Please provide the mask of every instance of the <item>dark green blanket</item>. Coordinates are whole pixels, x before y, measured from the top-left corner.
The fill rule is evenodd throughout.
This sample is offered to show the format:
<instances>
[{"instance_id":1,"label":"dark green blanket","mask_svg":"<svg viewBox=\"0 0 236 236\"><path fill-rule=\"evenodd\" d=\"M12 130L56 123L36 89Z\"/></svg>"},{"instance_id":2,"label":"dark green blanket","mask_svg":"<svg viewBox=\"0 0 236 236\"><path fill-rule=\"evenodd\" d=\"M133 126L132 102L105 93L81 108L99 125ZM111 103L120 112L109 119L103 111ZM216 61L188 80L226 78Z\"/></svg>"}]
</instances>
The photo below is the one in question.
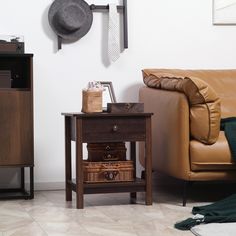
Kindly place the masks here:
<instances>
[{"instance_id":1,"label":"dark green blanket","mask_svg":"<svg viewBox=\"0 0 236 236\"><path fill-rule=\"evenodd\" d=\"M188 230L192 227L199 224L204 223L208 223L215 222L219 223L228 222L236 222L236 193L234 195L212 204L200 207L193 207L192 212L195 216L193 218L189 218L181 222L175 223L175 228L182 230ZM232 157L236 162L236 117L231 117L227 118L221 119L220 130L223 130L229 145Z\"/></svg>"},{"instance_id":2,"label":"dark green blanket","mask_svg":"<svg viewBox=\"0 0 236 236\"><path fill-rule=\"evenodd\" d=\"M231 154L234 160L236 161L236 117L231 117L227 118L221 119L220 130L224 130L226 138L228 142L230 148Z\"/></svg>"},{"instance_id":3,"label":"dark green blanket","mask_svg":"<svg viewBox=\"0 0 236 236\"><path fill-rule=\"evenodd\" d=\"M188 230L194 226L203 223L209 223L216 222L220 223L227 222L236 222L236 194L234 194L229 197L209 205L197 207L193 207L192 212L195 216L196 217L190 218L189 218L181 222L179 222L175 224L175 228L182 230Z\"/></svg>"}]
</instances>

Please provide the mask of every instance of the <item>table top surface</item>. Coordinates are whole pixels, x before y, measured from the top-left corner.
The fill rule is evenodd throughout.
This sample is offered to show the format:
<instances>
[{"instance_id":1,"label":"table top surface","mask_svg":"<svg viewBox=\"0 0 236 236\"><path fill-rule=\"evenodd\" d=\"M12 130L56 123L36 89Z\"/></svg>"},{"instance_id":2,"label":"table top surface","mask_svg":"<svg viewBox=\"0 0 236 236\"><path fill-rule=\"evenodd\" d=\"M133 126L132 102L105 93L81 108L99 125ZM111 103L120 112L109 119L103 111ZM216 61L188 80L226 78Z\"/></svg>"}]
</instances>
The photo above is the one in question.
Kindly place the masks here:
<instances>
[{"instance_id":1,"label":"table top surface","mask_svg":"<svg viewBox=\"0 0 236 236\"><path fill-rule=\"evenodd\" d=\"M85 117L83 118L90 117L149 117L153 115L153 113L140 112L138 113L124 113L126 112L120 113L111 113L103 112L95 113L91 113L73 112L64 112L66 113L61 113L62 115L72 117Z\"/></svg>"}]
</instances>

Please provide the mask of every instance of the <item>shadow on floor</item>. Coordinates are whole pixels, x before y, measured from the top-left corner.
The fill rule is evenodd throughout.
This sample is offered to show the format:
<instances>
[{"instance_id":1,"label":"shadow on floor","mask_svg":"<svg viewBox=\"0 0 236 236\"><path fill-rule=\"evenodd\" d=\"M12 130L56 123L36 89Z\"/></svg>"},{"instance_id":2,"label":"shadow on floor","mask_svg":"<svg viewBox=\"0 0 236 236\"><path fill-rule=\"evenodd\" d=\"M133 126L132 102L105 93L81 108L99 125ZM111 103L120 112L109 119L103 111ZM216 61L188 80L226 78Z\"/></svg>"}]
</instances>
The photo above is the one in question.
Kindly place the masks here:
<instances>
[{"instance_id":1,"label":"shadow on floor","mask_svg":"<svg viewBox=\"0 0 236 236\"><path fill-rule=\"evenodd\" d=\"M187 195L187 203L215 202L236 193L236 183L230 182L219 182L216 181L212 182L195 182L189 187ZM154 180L153 187L154 191L153 192L153 197L154 195L153 201L159 203L164 203L179 202L178 205L182 205L183 189L183 181L177 180L170 177L165 177L165 184L161 184L157 179Z\"/></svg>"}]
</instances>

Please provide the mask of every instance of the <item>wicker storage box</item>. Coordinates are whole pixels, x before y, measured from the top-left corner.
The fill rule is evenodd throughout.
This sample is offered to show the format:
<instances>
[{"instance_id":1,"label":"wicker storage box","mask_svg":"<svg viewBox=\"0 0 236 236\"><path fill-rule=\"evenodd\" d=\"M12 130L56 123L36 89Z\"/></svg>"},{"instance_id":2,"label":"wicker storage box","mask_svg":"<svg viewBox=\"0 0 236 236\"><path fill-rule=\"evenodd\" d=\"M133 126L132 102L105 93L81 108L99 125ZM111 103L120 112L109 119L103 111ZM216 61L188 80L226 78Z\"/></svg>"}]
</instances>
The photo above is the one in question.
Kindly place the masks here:
<instances>
[{"instance_id":1,"label":"wicker storage box","mask_svg":"<svg viewBox=\"0 0 236 236\"><path fill-rule=\"evenodd\" d=\"M116 182L133 181L134 179L133 175L134 171L133 161L124 161L104 162L93 162L85 161L83 162L84 174L84 182L88 183L107 182Z\"/></svg>"},{"instance_id":2,"label":"wicker storage box","mask_svg":"<svg viewBox=\"0 0 236 236\"><path fill-rule=\"evenodd\" d=\"M83 90L82 93L82 112L86 113L101 112L102 112L102 91L87 91Z\"/></svg>"},{"instance_id":3,"label":"wicker storage box","mask_svg":"<svg viewBox=\"0 0 236 236\"><path fill-rule=\"evenodd\" d=\"M87 145L88 153L88 161L125 161L126 159L126 147L124 142L120 142L114 143L116 142L112 143L90 143Z\"/></svg>"}]
</instances>

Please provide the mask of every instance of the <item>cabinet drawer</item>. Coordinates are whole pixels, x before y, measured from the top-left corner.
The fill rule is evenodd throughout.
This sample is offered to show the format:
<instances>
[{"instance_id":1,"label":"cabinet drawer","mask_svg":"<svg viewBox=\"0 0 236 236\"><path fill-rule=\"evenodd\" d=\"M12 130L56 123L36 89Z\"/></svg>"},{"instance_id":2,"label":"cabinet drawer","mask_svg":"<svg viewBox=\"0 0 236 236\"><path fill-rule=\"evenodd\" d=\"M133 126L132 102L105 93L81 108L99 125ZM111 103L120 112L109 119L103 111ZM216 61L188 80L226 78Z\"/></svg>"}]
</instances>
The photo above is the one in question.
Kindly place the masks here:
<instances>
[{"instance_id":1,"label":"cabinet drawer","mask_svg":"<svg viewBox=\"0 0 236 236\"><path fill-rule=\"evenodd\" d=\"M118 118L110 117L105 118L103 117L99 118L97 117L95 118L89 118L83 119L82 132L83 142L94 142L129 141L141 141L145 139L145 132L146 128L145 123L145 117L116 117Z\"/></svg>"}]
</instances>

